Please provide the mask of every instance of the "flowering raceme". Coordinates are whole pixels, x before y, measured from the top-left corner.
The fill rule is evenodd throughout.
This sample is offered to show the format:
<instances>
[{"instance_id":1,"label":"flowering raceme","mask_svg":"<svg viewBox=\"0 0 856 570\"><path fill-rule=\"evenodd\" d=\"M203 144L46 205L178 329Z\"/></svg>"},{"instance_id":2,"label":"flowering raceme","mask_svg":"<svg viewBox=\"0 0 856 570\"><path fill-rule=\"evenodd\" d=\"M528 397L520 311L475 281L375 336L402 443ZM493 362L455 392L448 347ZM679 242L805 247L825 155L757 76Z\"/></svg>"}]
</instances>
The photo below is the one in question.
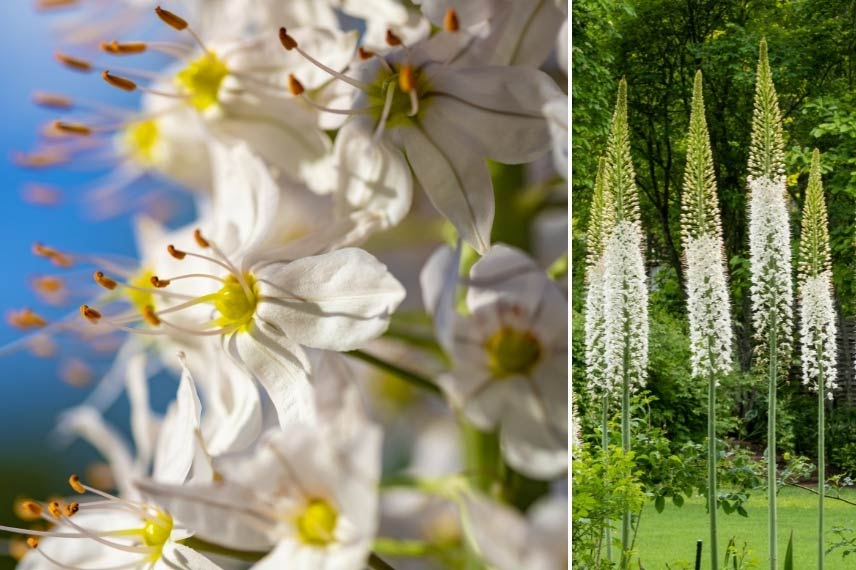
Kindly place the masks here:
<instances>
[{"instance_id":1,"label":"flowering raceme","mask_svg":"<svg viewBox=\"0 0 856 570\"><path fill-rule=\"evenodd\" d=\"M53 436L62 447L77 439L95 449L106 467L68 481L77 497L18 501L16 513L29 524L1 529L26 537L20 568L83 570L188 569L389 570L407 556L420 565L551 568L566 561L567 491L558 483L568 468L568 346L567 250L554 236L566 228L568 95L552 78L567 73L567 11L560 2L340 0L151 0L39 0L36 5L55 19L61 66L125 92L120 108L73 93L37 91L33 102L62 116L48 123L35 150L14 156L19 165L33 170L71 165L99 172L83 202L87 217L133 215L134 256L110 254L111 238L101 240L95 253L36 243L31 251L55 268L28 280L46 308L10 310L7 321L24 335L0 350L58 359L63 380L88 392L59 414ZM507 229L493 226L496 211L521 223L520 248L491 243ZM55 206L61 189L35 182L24 194L32 202ZM553 178L537 192L539 220L529 220L526 199L545 171ZM189 212L167 208L173 193L187 192ZM526 476L542 481L519 497ZM518 506L537 500L526 516ZM505 505L481 497L488 490Z\"/></svg>"}]
</instances>

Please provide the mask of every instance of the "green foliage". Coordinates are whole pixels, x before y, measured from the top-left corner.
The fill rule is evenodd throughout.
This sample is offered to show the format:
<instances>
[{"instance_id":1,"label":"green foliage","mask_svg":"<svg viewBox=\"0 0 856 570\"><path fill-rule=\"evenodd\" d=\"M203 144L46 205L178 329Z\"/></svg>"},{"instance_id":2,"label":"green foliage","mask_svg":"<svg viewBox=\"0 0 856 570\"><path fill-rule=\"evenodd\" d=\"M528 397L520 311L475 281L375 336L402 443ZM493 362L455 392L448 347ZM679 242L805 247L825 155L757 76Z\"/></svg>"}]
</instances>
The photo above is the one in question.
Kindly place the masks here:
<instances>
[{"instance_id":1,"label":"green foliage","mask_svg":"<svg viewBox=\"0 0 856 570\"><path fill-rule=\"evenodd\" d=\"M850 441L838 447L831 448L831 457L833 462L842 473L851 477L856 477L856 442Z\"/></svg>"},{"instance_id":2,"label":"green foliage","mask_svg":"<svg viewBox=\"0 0 856 570\"><path fill-rule=\"evenodd\" d=\"M575 456L572 465L573 490L572 507L572 539L574 547L573 568L589 570L602 570L611 568L611 564L603 559L605 529L612 527L626 509L639 513L647 500L636 470L633 451L625 453L617 446L610 446L605 457L602 449L597 446L583 445Z\"/></svg>"},{"instance_id":3,"label":"green foliage","mask_svg":"<svg viewBox=\"0 0 856 570\"><path fill-rule=\"evenodd\" d=\"M794 563L793 540L793 529L790 534L788 545L786 551L784 562L784 570L794 570Z\"/></svg>"},{"instance_id":4,"label":"green foliage","mask_svg":"<svg viewBox=\"0 0 856 570\"><path fill-rule=\"evenodd\" d=\"M748 547L748 543L744 541L741 548L738 551L736 537L732 537L729 541L725 553L723 570L751 570L759 567L759 562L753 551Z\"/></svg>"},{"instance_id":5,"label":"green foliage","mask_svg":"<svg viewBox=\"0 0 856 570\"><path fill-rule=\"evenodd\" d=\"M848 527L832 527L831 532L835 537L826 552L828 554L835 552L839 552L844 559L852 554L856 554L856 529Z\"/></svg>"}]
</instances>

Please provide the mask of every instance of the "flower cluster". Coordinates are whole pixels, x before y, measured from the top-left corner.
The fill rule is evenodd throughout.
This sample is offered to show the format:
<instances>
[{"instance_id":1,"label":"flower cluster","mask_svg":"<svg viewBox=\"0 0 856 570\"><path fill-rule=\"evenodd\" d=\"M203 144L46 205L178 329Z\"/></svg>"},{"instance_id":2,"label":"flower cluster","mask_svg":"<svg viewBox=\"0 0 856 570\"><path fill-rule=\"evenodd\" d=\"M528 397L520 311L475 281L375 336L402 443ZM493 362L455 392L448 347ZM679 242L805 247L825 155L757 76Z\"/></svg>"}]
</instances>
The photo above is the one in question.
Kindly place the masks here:
<instances>
[{"instance_id":1,"label":"flower cluster","mask_svg":"<svg viewBox=\"0 0 856 570\"><path fill-rule=\"evenodd\" d=\"M792 274L790 243L790 229L784 176L773 179L762 177L750 181L749 230L751 276L752 282L751 289L754 333L757 344L756 351L759 363L767 363L771 335L775 335L777 358L780 366L786 366L791 352L792 332Z\"/></svg>"},{"instance_id":2,"label":"flower cluster","mask_svg":"<svg viewBox=\"0 0 856 570\"><path fill-rule=\"evenodd\" d=\"M134 258L74 251L37 242L32 252L56 266L57 273L35 277L31 284L48 305L80 304L70 315L52 320L29 308L9 312L8 322L27 334L4 349L63 358L66 381L84 387L104 373L83 401L61 415L55 434L66 442L79 437L97 449L110 467L109 478L69 478L73 498L20 502L16 512L34 527L1 529L30 537L20 567L36 570L279 568L338 570L391 567L383 558L429 558L455 566L556 568L565 563L567 500L562 489L540 492L539 507L526 516L517 510L520 475L549 482L563 477L568 465L567 296L559 261L566 260L567 210L538 220L525 232L539 237L528 251L496 243L494 179L506 169L537 183L545 207L567 201L567 95L554 78L567 74L567 8L559 1L181 0L160 6L152 0L39 0L40 10L58 12L59 64L123 92L128 106L105 105L66 93L37 92L34 101L63 116L45 126L38 148L15 155L18 164L35 172L71 164L108 172L83 195L85 213L96 218L132 214L138 252ZM170 193L185 191L195 203L195 219L187 225L171 225ZM173 397L163 413L155 410L152 379L160 373L179 378ZM121 396L131 403L127 425L110 425L104 415ZM25 193L31 202L52 203L61 190L36 182ZM420 507L439 501L443 529L426 529ZM433 326L411 315L420 288ZM456 250L443 246L422 266L429 248L444 241L457 242ZM409 511L409 535L389 523ZM617 234L618 246L640 238L636 232ZM405 487L410 496L386 495L390 487Z\"/></svg>"}]
</instances>

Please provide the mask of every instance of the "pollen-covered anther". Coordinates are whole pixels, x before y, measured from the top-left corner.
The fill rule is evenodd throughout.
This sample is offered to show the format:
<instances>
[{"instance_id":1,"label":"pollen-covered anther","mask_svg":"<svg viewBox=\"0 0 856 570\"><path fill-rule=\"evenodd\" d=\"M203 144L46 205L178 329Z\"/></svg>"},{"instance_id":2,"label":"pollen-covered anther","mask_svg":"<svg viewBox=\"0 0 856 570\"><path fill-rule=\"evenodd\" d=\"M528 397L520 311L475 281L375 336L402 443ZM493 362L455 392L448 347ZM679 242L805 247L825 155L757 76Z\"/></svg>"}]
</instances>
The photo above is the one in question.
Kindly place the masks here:
<instances>
[{"instance_id":1,"label":"pollen-covered anther","mask_svg":"<svg viewBox=\"0 0 856 570\"><path fill-rule=\"evenodd\" d=\"M156 276L152 276L150 280L151 284L156 288L164 288L170 285L171 281L169 280L161 280Z\"/></svg>"},{"instance_id":2,"label":"pollen-covered anther","mask_svg":"<svg viewBox=\"0 0 856 570\"><path fill-rule=\"evenodd\" d=\"M117 286L117 282L114 280L108 277L101 271L97 271L93 273L93 278L96 283L102 287L108 290L114 290Z\"/></svg>"},{"instance_id":3,"label":"pollen-covered anther","mask_svg":"<svg viewBox=\"0 0 856 570\"><path fill-rule=\"evenodd\" d=\"M65 506L65 514L67 517L71 517L79 511L80 506L78 502L71 502Z\"/></svg>"},{"instance_id":4,"label":"pollen-covered anther","mask_svg":"<svg viewBox=\"0 0 856 570\"><path fill-rule=\"evenodd\" d=\"M60 133L83 136L90 136L93 132L92 128L82 123L71 123L57 120L51 123L51 128L55 131Z\"/></svg>"},{"instance_id":5,"label":"pollen-covered anther","mask_svg":"<svg viewBox=\"0 0 856 570\"><path fill-rule=\"evenodd\" d=\"M25 308L18 311L13 311L8 314L7 321L10 325L20 329L27 330L42 328L48 324L46 320L28 308Z\"/></svg>"},{"instance_id":6,"label":"pollen-covered anther","mask_svg":"<svg viewBox=\"0 0 856 570\"><path fill-rule=\"evenodd\" d=\"M386 43L390 46L394 47L402 45L402 41L400 37L395 34L392 30L387 30L385 38Z\"/></svg>"},{"instance_id":7,"label":"pollen-covered anther","mask_svg":"<svg viewBox=\"0 0 856 570\"><path fill-rule=\"evenodd\" d=\"M41 518L43 511L43 507L38 503L28 499L26 499L15 503L15 513L20 518L27 521L33 521Z\"/></svg>"},{"instance_id":8,"label":"pollen-covered anther","mask_svg":"<svg viewBox=\"0 0 856 570\"><path fill-rule=\"evenodd\" d=\"M359 59L363 60L367 60L375 56L375 52L368 50L361 46L359 46L357 52Z\"/></svg>"},{"instance_id":9,"label":"pollen-covered anther","mask_svg":"<svg viewBox=\"0 0 856 570\"><path fill-rule=\"evenodd\" d=\"M141 310L142 315L145 321L149 324L153 326L159 326L162 322L155 312L154 308L150 305L145 305Z\"/></svg>"},{"instance_id":10,"label":"pollen-covered anther","mask_svg":"<svg viewBox=\"0 0 856 570\"><path fill-rule=\"evenodd\" d=\"M156 15L165 23L176 30L181 31L188 27L188 22L175 14L158 6L155 9Z\"/></svg>"},{"instance_id":11,"label":"pollen-covered anther","mask_svg":"<svg viewBox=\"0 0 856 570\"><path fill-rule=\"evenodd\" d=\"M102 318L102 314L98 311L84 304L80 308L81 315L92 323L95 324Z\"/></svg>"},{"instance_id":12,"label":"pollen-covered anther","mask_svg":"<svg viewBox=\"0 0 856 570\"><path fill-rule=\"evenodd\" d=\"M109 70L104 70L102 73L102 79L111 85L125 91L131 92L137 89L137 84L133 81L129 79L112 74Z\"/></svg>"},{"instance_id":13,"label":"pollen-covered anther","mask_svg":"<svg viewBox=\"0 0 856 570\"><path fill-rule=\"evenodd\" d=\"M295 96L299 96L304 93L305 89L301 82L292 74L289 74L288 79L288 85L290 93Z\"/></svg>"},{"instance_id":14,"label":"pollen-covered anther","mask_svg":"<svg viewBox=\"0 0 856 570\"><path fill-rule=\"evenodd\" d=\"M170 243L167 247L168 253L174 258L178 260L182 260L187 256L186 252L179 250Z\"/></svg>"},{"instance_id":15,"label":"pollen-covered anther","mask_svg":"<svg viewBox=\"0 0 856 570\"><path fill-rule=\"evenodd\" d=\"M401 67L398 78L401 91L405 93L410 93L416 88L416 74L414 69L410 64L406 64Z\"/></svg>"},{"instance_id":16,"label":"pollen-covered anther","mask_svg":"<svg viewBox=\"0 0 856 570\"><path fill-rule=\"evenodd\" d=\"M73 107L73 102L70 98L63 95L40 91L34 93L32 99L35 104L44 107L55 109L68 109Z\"/></svg>"},{"instance_id":17,"label":"pollen-covered anther","mask_svg":"<svg viewBox=\"0 0 856 570\"><path fill-rule=\"evenodd\" d=\"M443 25L443 29L448 32L457 32L459 29L459 22L458 17L456 11L452 8L448 8L444 16Z\"/></svg>"},{"instance_id":18,"label":"pollen-covered anther","mask_svg":"<svg viewBox=\"0 0 856 570\"><path fill-rule=\"evenodd\" d=\"M67 67L76 71L85 72L90 72L93 68L92 64L86 60L68 55L62 52L55 52L55 59Z\"/></svg>"},{"instance_id":19,"label":"pollen-covered anther","mask_svg":"<svg viewBox=\"0 0 856 570\"><path fill-rule=\"evenodd\" d=\"M48 512L55 518L59 519L62 517L63 511L61 504L57 501L51 501L48 505Z\"/></svg>"},{"instance_id":20,"label":"pollen-covered anther","mask_svg":"<svg viewBox=\"0 0 856 570\"><path fill-rule=\"evenodd\" d=\"M39 543L39 538L34 536L32 536L27 538L26 542L28 546L32 549L36 549L38 547Z\"/></svg>"},{"instance_id":21,"label":"pollen-covered anther","mask_svg":"<svg viewBox=\"0 0 856 570\"><path fill-rule=\"evenodd\" d=\"M281 27L279 31L279 38L281 43L285 49L289 51L298 47L298 43L289 33L288 35L286 28Z\"/></svg>"},{"instance_id":22,"label":"pollen-covered anther","mask_svg":"<svg viewBox=\"0 0 856 570\"><path fill-rule=\"evenodd\" d=\"M42 10L46 10L58 8L63 8L73 6L77 4L80 0L37 0L35 5L36 9Z\"/></svg>"},{"instance_id":23,"label":"pollen-covered anther","mask_svg":"<svg viewBox=\"0 0 856 570\"><path fill-rule=\"evenodd\" d=\"M210 247L210 243L206 240L202 234L200 229L196 228L193 233L194 239L199 247L206 248Z\"/></svg>"},{"instance_id":24,"label":"pollen-covered anther","mask_svg":"<svg viewBox=\"0 0 856 570\"><path fill-rule=\"evenodd\" d=\"M86 491L83 485L80 480L79 475L73 474L69 476L68 481L69 485L73 490L79 494L84 494Z\"/></svg>"},{"instance_id":25,"label":"pollen-covered anther","mask_svg":"<svg viewBox=\"0 0 856 570\"><path fill-rule=\"evenodd\" d=\"M148 48L148 44L144 42L129 42L121 43L115 40L108 42L101 42L99 46L102 51L116 55L126 55L144 53Z\"/></svg>"},{"instance_id":26,"label":"pollen-covered anther","mask_svg":"<svg viewBox=\"0 0 856 570\"><path fill-rule=\"evenodd\" d=\"M39 243L35 243L32 248L33 253L38 256L46 258L52 261L57 266L66 268L72 266L72 257L62 253L57 250Z\"/></svg>"}]
</instances>

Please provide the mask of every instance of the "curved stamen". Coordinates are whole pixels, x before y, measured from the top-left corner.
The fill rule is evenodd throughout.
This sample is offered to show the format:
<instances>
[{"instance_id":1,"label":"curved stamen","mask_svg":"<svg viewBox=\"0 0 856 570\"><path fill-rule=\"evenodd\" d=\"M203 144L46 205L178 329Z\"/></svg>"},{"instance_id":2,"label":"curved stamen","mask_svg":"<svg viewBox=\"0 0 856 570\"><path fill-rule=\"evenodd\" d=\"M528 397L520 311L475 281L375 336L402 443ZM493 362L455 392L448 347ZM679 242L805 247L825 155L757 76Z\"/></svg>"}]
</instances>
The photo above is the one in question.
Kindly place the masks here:
<instances>
[{"instance_id":1,"label":"curved stamen","mask_svg":"<svg viewBox=\"0 0 856 570\"><path fill-rule=\"evenodd\" d=\"M137 568L146 560L135 561L109 567L93 568L89 568L70 565L60 562L43 551L43 549L37 548L36 551L52 564L65 570L127 570Z\"/></svg>"},{"instance_id":2,"label":"curved stamen","mask_svg":"<svg viewBox=\"0 0 856 570\"><path fill-rule=\"evenodd\" d=\"M390 82L387 88L384 104L381 116L373 137L374 142L377 143L381 138L384 132L386 123L388 119L391 110L391 106L394 98L395 90L396 86L394 82Z\"/></svg>"},{"instance_id":3,"label":"curved stamen","mask_svg":"<svg viewBox=\"0 0 856 570\"><path fill-rule=\"evenodd\" d=\"M286 28L282 27L279 32L280 41L286 50L295 50L309 62L328 74L349 84L363 91L369 91L370 85L342 74L329 67L317 60L300 48L297 42L292 36L288 34Z\"/></svg>"}]
</instances>

